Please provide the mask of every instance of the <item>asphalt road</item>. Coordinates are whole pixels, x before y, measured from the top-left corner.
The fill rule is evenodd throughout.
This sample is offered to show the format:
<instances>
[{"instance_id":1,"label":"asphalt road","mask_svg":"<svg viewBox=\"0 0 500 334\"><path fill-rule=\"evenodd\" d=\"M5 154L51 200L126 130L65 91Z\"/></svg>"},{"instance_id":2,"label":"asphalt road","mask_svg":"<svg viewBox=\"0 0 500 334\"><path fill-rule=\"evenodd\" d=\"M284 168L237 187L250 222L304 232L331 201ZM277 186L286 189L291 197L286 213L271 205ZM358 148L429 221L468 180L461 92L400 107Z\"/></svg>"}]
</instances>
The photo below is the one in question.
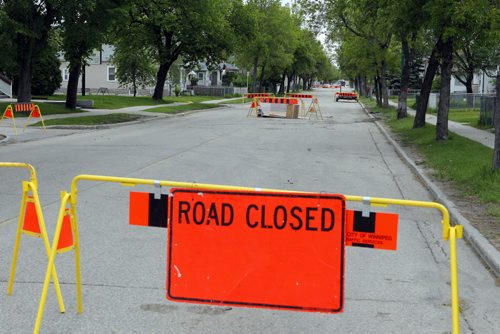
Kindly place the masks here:
<instances>
[{"instance_id":1,"label":"asphalt road","mask_svg":"<svg viewBox=\"0 0 500 334\"><path fill-rule=\"evenodd\" d=\"M221 307L169 302L165 297L166 255L166 229L128 226L128 194L131 189L117 184L81 182L79 186L78 213L82 256L83 314L76 315L73 256L71 252L58 256L56 264L67 309L65 314L59 314L53 288L49 290L42 331L48 333L126 333L133 332L156 333L312 333L445 333L451 331L448 243L441 240L440 213L426 209L393 207L376 209L400 214L397 252L346 247L345 298L344 312L340 314L305 313L251 308ZM400 159L381 133L355 102L333 102L331 89L317 90L324 120L295 120L246 117L247 107L237 106L102 130L49 132L46 138L29 141L20 140L0 146L0 161L29 162L37 169L41 199L50 237L54 231L61 190L69 190L72 178L80 174L92 174L308 191L431 201L430 194ZM47 263L43 246L39 239L23 237L13 297L5 295L13 247L22 180L27 177L26 171L0 170L0 333L28 333L33 329ZM467 244L460 239L458 246L462 333L496 333L500 327L500 295L493 279ZM348 202L348 208L359 208L360 204ZM137 191L150 191L149 187L137 187Z\"/></svg>"}]
</instances>

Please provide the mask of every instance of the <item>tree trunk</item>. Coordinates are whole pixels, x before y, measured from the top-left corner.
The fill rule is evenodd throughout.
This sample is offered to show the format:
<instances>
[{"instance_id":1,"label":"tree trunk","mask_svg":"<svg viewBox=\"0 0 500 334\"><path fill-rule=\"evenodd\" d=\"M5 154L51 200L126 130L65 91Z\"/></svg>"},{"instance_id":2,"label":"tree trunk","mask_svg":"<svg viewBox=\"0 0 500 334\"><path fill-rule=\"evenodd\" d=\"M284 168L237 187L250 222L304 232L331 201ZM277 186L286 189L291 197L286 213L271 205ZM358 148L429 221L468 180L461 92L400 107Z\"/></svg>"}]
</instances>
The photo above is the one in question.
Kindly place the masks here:
<instances>
[{"instance_id":1,"label":"tree trunk","mask_svg":"<svg viewBox=\"0 0 500 334\"><path fill-rule=\"evenodd\" d=\"M173 61L171 62L167 62L160 65L159 68L157 72L156 84L152 98L155 100L162 100L163 98L164 84L165 86L166 77Z\"/></svg>"},{"instance_id":2,"label":"tree trunk","mask_svg":"<svg viewBox=\"0 0 500 334\"><path fill-rule=\"evenodd\" d=\"M135 76L133 76L132 84L133 86L133 96L135 99L137 92L137 85L136 81L137 81Z\"/></svg>"},{"instance_id":3,"label":"tree trunk","mask_svg":"<svg viewBox=\"0 0 500 334\"><path fill-rule=\"evenodd\" d=\"M494 122L495 126L495 136L494 147L493 164L493 168L498 171L500 170L500 71L497 71L496 78L496 97Z\"/></svg>"},{"instance_id":4,"label":"tree trunk","mask_svg":"<svg viewBox=\"0 0 500 334\"><path fill-rule=\"evenodd\" d=\"M379 77L377 74L374 78L375 93L376 99L376 103L378 107L381 107L382 105L382 101L380 91Z\"/></svg>"},{"instance_id":5,"label":"tree trunk","mask_svg":"<svg viewBox=\"0 0 500 334\"><path fill-rule=\"evenodd\" d=\"M20 50L19 59L19 73L17 97L17 102L30 102L32 97L31 93L32 75L32 60L33 46L34 42L33 39L28 39L28 41L26 37L17 38L18 40ZM23 49L23 46L27 48Z\"/></svg>"},{"instance_id":6,"label":"tree trunk","mask_svg":"<svg viewBox=\"0 0 500 334\"><path fill-rule=\"evenodd\" d=\"M389 100L387 87L386 80L386 63L384 59L381 64L381 72L380 79L382 98L382 104L384 108L390 107L389 106Z\"/></svg>"},{"instance_id":7,"label":"tree trunk","mask_svg":"<svg viewBox=\"0 0 500 334\"><path fill-rule=\"evenodd\" d=\"M291 75L287 76L288 79L286 93L288 94L290 91L291 86L293 78L295 74L295 72L292 72Z\"/></svg>"},{"instance_id":8,"label":"tree trunk","mask_svg":"<svg viewBox=\"0 0 500 334\"><path fill-rule=\"evenodd\" d=\"M75 109L77 100L78 84L80 73L81 67L81 63L76 64L70 64L70 68L66 95L66 99L65 108L70 109Z\"/></svg>"},{"instance_id":9,"label":"tree trunk","mask_svg":"<svg viewBox=\"0 0 500 334\"><path fill-rule=\"evenodd\" d=\"M262 66L261 73L259 81L259 87L258 92L262 92L262 90L264 79L264 75L266 66L266 62L264 62L264 64Z\"/></svg>"},{"instance_id":10,"label":"tree trunk","mask_svg":"<svg viewBox=\"0 0 500 334\"><path fill-rule=\"evenodd\" d=\"M287 75L287 70L285 69L282 75L282 76L280 84L279 92L277 93L281 94L284 94L285 90L285 79Z\"/></svg>"},{"instance_id":11,"label":"tree trunk","mask_svg":"<svg viewBox=\"0 0 500 334\"><path fill-rule=\"evenodd\" d=\"M252 93L253 93L257 92L256 88L257 80L257 73L258 69L259 59L260 58L256 57L255 56L254 63L252 74Z\"/></svg>"},{"instance_id":12,"label":"tree trunk","mask_svg":"<svg viewBox=\"0 0 500 334\"><path fill-rule=\"evenodd\" d=\"M472 87L473 77L473 72L469 72L467 75L466 82L466 92L468 93L467 96L467 107L469 108L473 108L474 106L474 100Z\"/></svg>"},{"instance_id":13,"label":"tree trunk","mask_svg":"<svg viewBox=\"0 0 500 334\"><path fill-rule=\"evenodd\" d=\"M84 96L85 96L86 84L86 72L85 70L86 66L84 65L82 65L82 69L81 72L82 76L82 80L81 95Z\"/></svg>"},{"instance_id":14,"label":"tree trunk","mask_svg":"<svg viewBox=\"0 0 500 334\"><path fill-rule=\"evenodd\" d=\"M402 119L408 117L407 110L407 99L410 75L410 69L412 61L410 52L409 51L407 35L402 34L402 48L403 64L401 77L400 92L398 100L397 119Z\"/></svg>"},{"instance_id":15,"label":"tree trunk","mask_svg":"<svg viewBox=\"0 0 500 334\"><path fill-rule=\"evenodd\" d=\"M437 115L436 134L436 141L448 140L448 117L450 98L450 85L453 62L453 40L449 38L442 44L441 53L441 81L440 94L439 107Z\"/></svg>"},{"instance_id":16,"label":"tree trunk","mask_svg":"<svg viewBox=\"0 0 500 334\"><path fill-rule=\"evenodd\" d=\"M437 50L437 45L441 44L441 37L438 41L434 47L430 56L422 85L421 87L419 99L417 106L416 114L414 120L413 128L419 128L425 126L425 120L428 102L433 80L439 66Z\"/></svg>"}]
</instances>

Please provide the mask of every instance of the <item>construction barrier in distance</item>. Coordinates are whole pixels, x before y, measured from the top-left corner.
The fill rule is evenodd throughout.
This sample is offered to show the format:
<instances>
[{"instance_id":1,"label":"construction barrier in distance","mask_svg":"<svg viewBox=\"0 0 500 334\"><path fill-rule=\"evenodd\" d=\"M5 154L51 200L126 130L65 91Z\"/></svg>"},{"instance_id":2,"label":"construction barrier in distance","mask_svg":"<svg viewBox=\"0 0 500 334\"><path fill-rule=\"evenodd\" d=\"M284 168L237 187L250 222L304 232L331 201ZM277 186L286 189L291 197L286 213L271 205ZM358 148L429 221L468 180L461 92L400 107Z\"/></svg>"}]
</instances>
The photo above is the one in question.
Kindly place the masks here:
<instances>
[{"instance_id":1,"label":"construction barrier in distance","mask_svg":"<svg viewBox=\"0 0 500 334\"><path fill-rule=\"evenodd\" d=\"M72 248L75 252L77 313L82 313L82 296L78 226L76 213L77 201L77 184L81 181L88 181L117 183L124 186L147 185L154 186L161 191L161 187L183 188L183 190L170 190L190 192L190 198L205 191L216 192L243 192L252 196L258 196L266 193L270 195L279 192L283 196L287 194L307 197L312 193L292 191L243 187L170 181L165 181L93 175L78 175L73 179L70 193L62 192L60 210L51 250L35 325L34 333L39 333L51 276L54 271L54 264L57 253L57 246L61 237L64 221L69 211L74 244ZM345 201L362 202L364 206L361 215L368 219L360 220L353 219L353 231L357 232L361 230L379 236L391 235L394 231L394 219L390 231L380 230L377 226L381 217L379 213L375 213L373 221L370 206L379 206L395 205L410 207L430 208L439 210L442 215L442 238L450 242L450 272L452 323L452 334L459 333L458 274L457 268L456 239L462 237L463 230L461 225L450 226L449 212L443 205L433 202L429 202L344 195ZM142 215L151 211L144 204L151 205L151 194L140 195L142 203L138 207ZM178 215L189 215L189 209L187 205L201 205L201 204L178 203ZM205 222L199 219L200 211L211 215L212 206L204 211L200 207L194 217L192 226ZM285 206L276 205L274 210L273 217L279 217L284 214ZM248 210L258 210L258 205L252 207L248 205L246 217L254 217L249 214ZM262 222L258 222L259 217L268 217L256 215L255 221L249 222L254 226L255 222L262 225ZM174 206L168 199L171 217ZM279 225L274 227L277 229L281 228L283 219L278 219ZM175 267L170 267L171 274L175 271ZM313 225L309 225L309 230L314 229ZM171 225L168 233L172 232L173 227ZM293 210L293 206L290 210L291 218ZM367 239L376 240L381 237ZM146 225L144 222L137 225ZM302 225L307 227L307 222ZM150 218L148 215L148 226ZM232 215L228 211L228 216ZM330 227L325 225L325 229ZM366 240L361 240L366 244ZM295 214L299 213L298 209Z\"/></svg>"},{"instance_id":2,"label":"construction barrier in distance","mask_svg":"<svg viewBox=\"0 0 500 334\"><path fill-rule=\"evenodd\" d=\"M335 101L337 102L342 99L345 100L353 100L358 101L358 94L355 92L337 92L335 95Z\"/></svg>"},{"instance_id":3,"label":"construction barrier in distance","mask_svg":"<svg viewBox=\"0 0 500 334\"><path fill-rule=\"evenodd\" d=\"M321 111L317 97L311 94L305 94L291 93L293 94L288 94L286 95L293 98L297 98L300 100L301 106L301 116L306 118L309 114L309 119L311 118L313 114L319 119L323 119ZM311 99L311 102L307 109L305 107L304 99Z\"/></svg>"},{"instance_id":4,"label":"construction barrier in distance","mask_svg":"<svg viewBox=\"0 0 500 334\"><path fill-rule=\"evenodd\" d=\"M17 265L17 259L20 247L21 236L22 234L42 239L47 253L47 258L50 254L50 246L38 193L38 185L35 168L27 163L7 162L0 162L0 168L22 168L30 170L30 181L22 181L22 195L15 241L7 292L8 295L12 295L16 269ZM51 277L54 282L55 291L57 296L59 307L61 313L65 313L65 308L55 267L51 271Z\"/></svg>"},{"instance_id":5,"label":"construction barrier in distance","mask_svg":"<svg viewBox=\"0 0 500 334\"><path fill-rule=\"evenodd\" d=\"M14 133L17 134L16 124L13 110L14 111L17 112L30 112L28 118L24 127L23 126L23 131L24 131L29 122L33 118L40 118L41 120L44 131L46 131L46 129L40 108L39 106L33 103L16 103L12 109L12 105L8 105L5 110L2 116L0 119L0 123L2 123L3 119L12 119L14 129Z\"/></svg>"},{"instance_id":6,"label":"construction barrier in distance","mask_svg":"<svg viewBox=\"0 0 500 334\"><path fill-rule=\"evenodd\" d=\"M246 98L252 99L264 97L272 97L275 95L271 93L246 93L248 94L244 94L242 100L242 102L243 104Z\"/></svg>"}]
</instances>

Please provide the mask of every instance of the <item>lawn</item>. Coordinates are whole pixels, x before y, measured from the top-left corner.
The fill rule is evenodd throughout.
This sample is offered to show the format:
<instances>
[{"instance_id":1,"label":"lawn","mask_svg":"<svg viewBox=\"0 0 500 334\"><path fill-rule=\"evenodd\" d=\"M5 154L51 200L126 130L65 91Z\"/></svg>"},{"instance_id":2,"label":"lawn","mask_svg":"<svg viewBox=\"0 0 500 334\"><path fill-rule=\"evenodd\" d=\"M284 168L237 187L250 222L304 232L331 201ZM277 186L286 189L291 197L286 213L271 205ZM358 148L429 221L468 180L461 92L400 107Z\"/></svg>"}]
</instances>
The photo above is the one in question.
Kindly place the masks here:
<instances>
[{"instance_id":1,"label":"lawn","mask_svg":"<svg viewBox=\"0 0 500 334\"><path fill-rule=\"evenodd\" d=\"M449 109L448 119L462 124L474 127L480 129L488 129L492 127L488 126L479 124L480 114L480 110L476 108L477 109ZM429 112L433 114L437 114L435 109L430 109Z\"/></svg>"},{"instance_id":2,"label":"lawn","mask_svg":"<svg viewBox=\"0 0 500 334\"><path fill-rule=\"evenodd\" d=\"M116 109L134 106L151 106L164 104L168 104L176 102L182 102L186 103L191 102L201 102L215 100L220 100L225 98L218 96L165 96L163 100L154 100L148 96L139 96L135 97L131 96L111 95L88 95L84 96L78 96L78 101L89 100L94 100L94 109ZM65 100L65 95L56 95L48 97L49 100Z\"/></svg>"},{"instance_id":3,"label":"lawn","mask_svg":"<svg viewBox=\"0 0 500 334\"><path fill-rule=\"evenodd\" d=\"M71 110L65 108L63 104L40 103L36 103L39 107L41 111L42 116L58 114L66 114L79 113L86 112L79 109ZM0 111L2 116L5 109L9 104L13 105L13 103L0 102ZM30 112L18 112L14 114L14 117L28 117Z\"/></svg>"},{"instance_id":4,"label":"lawn","mask_svg":"<svg viewBox=\"0 0 500 334\"><path fill-rule=\"evenodd\" d=\"M144 116L122 113L114 113L114 114L91 116L74 117L64 118L58 119L46 120L44 122L46 126L53 125L82 125L86 126L99 125L111 124L127 122L138 120ZM41 121L29 126L42 126Z\"/></svg>"},{"instance_id":5,"label":"lawn","mask_svg":"<svg viewBox=\"0 0 500 334\"><path fill-rule=\"evenodd\" d=\"M148 106L164 104L172 103L174 101L162 100L158 101L154 100L150 97L139 96L137 97L129 96L107 95L87 95L85 96L78 96L78 101L90 100L94 100L94 109L117 109L126 107L137 106ZM63 95L48 96L48 100L64 100L67 98Z\"/></svg>"},{"instance_id":6,"label":"lawn","mask_svg":"<svg viewBox=\"0 0 500 334\"><path fill-rule=\"evenodd\" d=\"M492 166L493 150L473 141L450 132L449 141L435 142L435 126L427 124L424 128L412 129L413 117L397 121L395 108L384 109L376 107L375 101L362 98L362 102L373 111L380 113L393 132L399 134L403 142L416 148L425 157L425 164L434 171L434 176L441 180L451 181L464 196L472 195L487 207L488 213L500 219L500 172L493 171Z\"/></svg>"},{"instance_id":7,"label":"lawn","mask_svg":"<svg viewBox=\"0 0 500 334\"><path fill-rule=\"evenodd\" d=\"M196 103L192 103L190 104L174 106L164 106L146 110L148 112L161 113L165 113L174 114L185 111L194 110L200 110L214 108L219 106L220 105L216 104Z\"/></svg>"}]
</instances>

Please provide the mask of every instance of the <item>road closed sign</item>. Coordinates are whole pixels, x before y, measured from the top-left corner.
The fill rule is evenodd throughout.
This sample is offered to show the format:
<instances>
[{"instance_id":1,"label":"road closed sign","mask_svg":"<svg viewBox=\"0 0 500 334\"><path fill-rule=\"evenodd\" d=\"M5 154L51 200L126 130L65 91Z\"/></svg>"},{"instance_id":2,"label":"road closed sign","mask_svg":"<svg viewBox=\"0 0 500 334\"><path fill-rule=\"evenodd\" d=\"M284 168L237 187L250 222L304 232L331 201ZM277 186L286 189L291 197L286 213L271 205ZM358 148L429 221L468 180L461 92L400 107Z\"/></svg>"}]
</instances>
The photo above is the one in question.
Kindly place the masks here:
<instances>
[{"instance_id":1,"label":"road closed sign","mask_svg":"<svg viewBox=\"0 0 500 334\"><path fill-rule=\"evenodd\" d=\"M167 274L167 298L173 301L281 309L301 311L336 313L343 311L344 289L344 226L345 200L342 195L222 191L203 191L188 189L171 189Z\"/></svg>"}]
</instances>

